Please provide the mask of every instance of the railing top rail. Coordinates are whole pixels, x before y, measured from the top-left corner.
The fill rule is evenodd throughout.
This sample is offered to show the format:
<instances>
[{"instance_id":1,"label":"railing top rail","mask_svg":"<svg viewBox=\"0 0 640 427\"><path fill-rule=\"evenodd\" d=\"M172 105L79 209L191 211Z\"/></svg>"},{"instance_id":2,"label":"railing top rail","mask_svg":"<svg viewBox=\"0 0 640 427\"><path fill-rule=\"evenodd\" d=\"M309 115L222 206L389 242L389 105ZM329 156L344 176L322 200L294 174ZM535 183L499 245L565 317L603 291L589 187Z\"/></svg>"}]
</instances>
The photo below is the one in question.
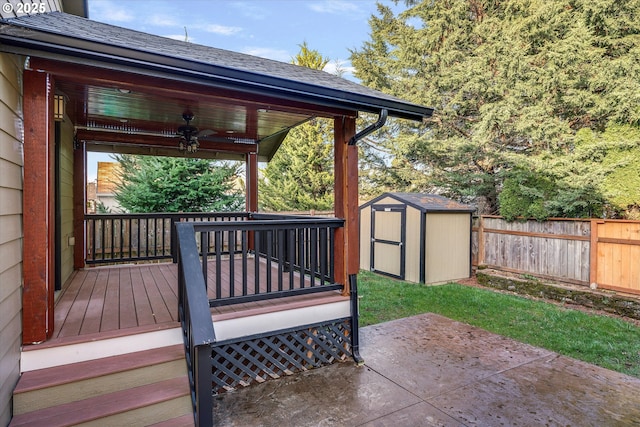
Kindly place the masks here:
<instances>
[{"instance_id":1,"label":"railing top rail","mask_svg":"<svg viewBox=\"0 0 640 427\"><path fill-rule=\"evenodd\" d=\"M96 214L85 214L85 219L116 219L123 218L121 219L144 218L205 218L222 217L249 218L250 214L247 212L195 212L183 213L168 212L164 213L118 213Z\"/></svg>"},{"instance_id":2,"label":"railing top rail","mask_svg":"<svg viewBox=\"0 0 640 427\"><path fill-rule=\"evenodd\" d=\"M189 223L194 225L195 231L211 231L231 229L257 231L279 229L297 229L313 227L319 227L338 228L344 226L344 220L336 218L322 218L300 219L295 218L284 220L255 220L244 222L205 222Z\"/></svg>"}]
</instances>

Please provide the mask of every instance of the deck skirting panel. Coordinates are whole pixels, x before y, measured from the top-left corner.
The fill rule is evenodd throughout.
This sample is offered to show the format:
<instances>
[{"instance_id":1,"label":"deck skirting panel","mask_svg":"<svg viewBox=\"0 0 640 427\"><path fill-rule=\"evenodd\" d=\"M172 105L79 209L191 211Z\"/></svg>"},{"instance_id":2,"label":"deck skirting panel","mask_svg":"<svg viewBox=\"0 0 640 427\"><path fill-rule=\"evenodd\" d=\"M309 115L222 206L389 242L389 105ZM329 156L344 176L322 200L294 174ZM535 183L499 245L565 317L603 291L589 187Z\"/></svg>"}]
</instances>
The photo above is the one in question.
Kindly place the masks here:
<instances>
[{"instance_id":1,"label":"deck skirting panel","mask_svg":"<svg viewBox=\"0 0 640 427\"><path fill-rule=\"evenodd\" d=\"M212 374L213 390L216 394L268 380L345 360L351 355L351 322L349 317L304 325L293 328L224 341L212 345Z\"/></svg>"}]
</instances>

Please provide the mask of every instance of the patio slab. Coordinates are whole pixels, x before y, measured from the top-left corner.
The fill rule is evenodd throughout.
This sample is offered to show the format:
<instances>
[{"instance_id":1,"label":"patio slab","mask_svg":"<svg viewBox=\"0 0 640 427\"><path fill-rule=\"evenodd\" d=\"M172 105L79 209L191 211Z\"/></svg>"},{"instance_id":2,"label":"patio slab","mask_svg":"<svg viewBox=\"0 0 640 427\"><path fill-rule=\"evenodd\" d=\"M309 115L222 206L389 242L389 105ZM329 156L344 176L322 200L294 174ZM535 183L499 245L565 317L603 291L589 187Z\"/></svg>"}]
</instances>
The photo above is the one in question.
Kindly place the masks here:
<instances>
[{"instance_id":1,"label":"patio slab","mask_svg":"<svg viewBox=\"0 0 640 427\"><path fill-rule=\"evenodd\" d=\"M314 370L214 397L214 425L221 426L484 426L640 426L640 379L635 378L562 356L552 352L520 343L432 313L361 328L361 352L366 364L360 367L348 362Z\"/></svg>"}]
</instances>

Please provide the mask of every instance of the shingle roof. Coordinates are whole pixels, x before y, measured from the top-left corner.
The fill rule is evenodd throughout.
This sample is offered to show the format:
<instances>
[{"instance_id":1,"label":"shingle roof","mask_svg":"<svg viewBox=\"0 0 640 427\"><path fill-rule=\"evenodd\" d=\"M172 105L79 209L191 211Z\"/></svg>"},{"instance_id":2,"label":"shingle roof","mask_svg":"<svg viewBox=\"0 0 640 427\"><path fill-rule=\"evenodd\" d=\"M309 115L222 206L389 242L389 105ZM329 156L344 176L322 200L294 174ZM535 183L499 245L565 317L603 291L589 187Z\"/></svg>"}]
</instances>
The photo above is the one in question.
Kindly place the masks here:
<instances>
[{"instance_id":1,"label":"shingle roof","mask_svg":"<svg viewBox=\"0 0 640 427\"><path fill-rule=\"evenodd\" d=\"M374 204L378 201L388 197L394 198L424 212L471 212L475 211L475 208L469 205L463 204L439 195L422 193L414 193L388 192L362 205L360 208Z\"/></svg>"},{"instance_id":2,"label":"shingle roof","mask_svg":"<svg viewBox=\"0 0 640 427\"><path fill-rule=\"evenodd\" d=\"M188 61L192 66L199 65L211 66L210 73L219 75L227 73L245 79L244 83L279 83L282 87L310 91L311 95L324 94L339 102L360 103L363 111L378 111L382 108L389 108L389 115L417 119L430 116L432 109L407 102L395 97L328 73L295 65L211 47L171 39L115 26L60 12L53 12L3 20L0 26L0 44L26 44L30 41L40 49L50 49L70 55L82 53L86 55L89 50L96 52L111 52L111 56L132 59L141 54L153 55L144 57L161 64L168 60ZM113 48L118 48L114 56Z\"/></svg>"}]
</instances>

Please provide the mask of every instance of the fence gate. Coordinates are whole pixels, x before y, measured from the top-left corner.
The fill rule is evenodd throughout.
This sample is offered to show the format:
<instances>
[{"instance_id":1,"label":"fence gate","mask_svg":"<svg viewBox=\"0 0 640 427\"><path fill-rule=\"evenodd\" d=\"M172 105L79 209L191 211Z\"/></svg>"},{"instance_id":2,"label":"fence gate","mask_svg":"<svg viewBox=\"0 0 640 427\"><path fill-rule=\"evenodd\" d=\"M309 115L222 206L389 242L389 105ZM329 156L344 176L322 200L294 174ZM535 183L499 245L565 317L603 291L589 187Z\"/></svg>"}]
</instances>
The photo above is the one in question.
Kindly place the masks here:
<instances>
[{"instance_id":1,"label":"fence gate","mask_svg":"<svg viewBox=\"0 0 640 427\"><path fill-rule=\"evenodd\" d=\"M372 205L371 212L371 236L370 269L377 273L383 274L404 280L405 276L405 257L406 235L406 205Z\"/></svg>"}]
</instances>

